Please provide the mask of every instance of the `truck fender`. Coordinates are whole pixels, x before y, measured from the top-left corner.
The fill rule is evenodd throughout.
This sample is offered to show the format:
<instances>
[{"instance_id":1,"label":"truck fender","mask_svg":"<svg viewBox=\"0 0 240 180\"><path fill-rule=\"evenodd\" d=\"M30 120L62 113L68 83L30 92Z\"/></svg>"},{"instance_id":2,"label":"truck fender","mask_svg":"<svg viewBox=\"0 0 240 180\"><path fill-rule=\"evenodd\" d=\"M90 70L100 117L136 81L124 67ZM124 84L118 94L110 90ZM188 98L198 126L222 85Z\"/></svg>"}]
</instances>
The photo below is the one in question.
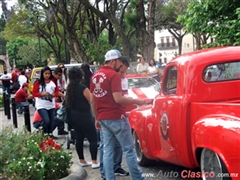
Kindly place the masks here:
<instances>
[{"instance_id":1,"label":"truck fender","mask_svg":"<svg viewBox=\"0 0 240 180\"><path fill-rule=\"evenodd\" d=\"M199 165L199 157L197 157L197 149L207 148L218 154L228 170L228 172L238 172L239 169L236 169L236 167L239 167L240 157L240 118L234 116L223 114L219 114L217 115L212 115L206 116L201 119L194 124L192 130L191 134L192 140L192 150L194 155L195 153L194 159L195 157L195 163Z\"/></svg>"}]
</instances>

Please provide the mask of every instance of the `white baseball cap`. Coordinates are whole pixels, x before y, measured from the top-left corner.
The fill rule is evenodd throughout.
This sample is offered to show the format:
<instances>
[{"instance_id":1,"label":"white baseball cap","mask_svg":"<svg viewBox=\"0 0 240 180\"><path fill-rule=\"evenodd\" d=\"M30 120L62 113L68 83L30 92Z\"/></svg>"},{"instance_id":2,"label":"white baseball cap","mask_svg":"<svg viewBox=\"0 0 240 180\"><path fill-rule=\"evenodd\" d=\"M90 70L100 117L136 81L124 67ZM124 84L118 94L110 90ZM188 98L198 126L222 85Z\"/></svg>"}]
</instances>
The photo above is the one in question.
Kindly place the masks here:
<instances>
[{"instance_id":1,"label":"white baseball cap","mask_svg":"<svg viewBox=\"0 0 240 180\"><path fill-rule=\"evenodd\" d=\"M113 50L109 50L105 55L105 61L107 61L117 59L121 57L122 56L120 52L118 50L114 49Z\"/></svg>"}]
</instances>

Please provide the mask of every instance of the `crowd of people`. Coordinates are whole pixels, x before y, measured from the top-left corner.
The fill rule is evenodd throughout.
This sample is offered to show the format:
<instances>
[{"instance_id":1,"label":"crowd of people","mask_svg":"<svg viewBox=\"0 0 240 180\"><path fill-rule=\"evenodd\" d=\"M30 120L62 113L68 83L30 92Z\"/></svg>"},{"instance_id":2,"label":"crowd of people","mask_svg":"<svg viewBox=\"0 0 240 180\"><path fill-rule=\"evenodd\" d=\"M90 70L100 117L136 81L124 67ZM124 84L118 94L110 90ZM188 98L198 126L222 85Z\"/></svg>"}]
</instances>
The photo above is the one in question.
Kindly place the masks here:
<instances>
[{"instance_id":1,"label":"crowd of people","mask_svg":"<svg viewBox=\"0 0 240 180\"><path fill-rule=\"evenodd\" d=\"M145 62L145 58L142 56L140 56L138 60L139 62L139 64L137 64L136 70L138 74L145 74L150 76L157 80L159 82L160 82L163 74L163 69L162 71L161 65L158 61L158 64L153 58L149 60L149 63L147 63Z\"/></svg>"},{"instance_id":2,"label":"crowd of people","mask_svg":"<svg viewBox=\"0 0 240 180\"><path fill-rule=\"evenodd\" d=\"M54 139L53 132L58 126L58 135L64 135L69 133L65 129L64 123L56 118L56 110L60 107L62 102L65 101L68 114L68 123L74 130L76 138L75 146L79 159L79 165L83 167L90 166L95 169L100 167L101 179L114 180L116 175L126 176L130 175L132 179L137 180L144 179L142 172L138 165L133 143L131 136L131 129L125 111L125 106L133 104L142 105L151 103L148 99L133 99L128 97L128 81L125 75L129 67L128 58L124 56L117 50L110 50L105 55L104 65L100 69L93 73L88 64L82 64L81 67L73 67L66 71L64 64L60 63L53 71L47 66L42 68L39 80L34 82L32 94L28 94L28 79L25 75L25 71L16 69L12 74L11 79L6 75L1 77L4 83L4 91L9 91L7 82L11 80L14 83L18 81L20 87L15 94L19 114L22 114L22 108L28 99L34 99L36 111L33 120L33 126L37 129L42 129L42 134L50 134ZM146 63L144 57L140 57L136 70L140 74L146 74L160 81L162 74L161 70L156 64L155 59L150 59L149 63ZM89 149L91 156L91 161L87 161L84 156L83 144L86 137L90 144ZM124 153L129 171L129 173L121 167L122 157ZM98 141L100 140L99 151L100 149L100 162L97 161Z\"/></svg>"}]
</instances>

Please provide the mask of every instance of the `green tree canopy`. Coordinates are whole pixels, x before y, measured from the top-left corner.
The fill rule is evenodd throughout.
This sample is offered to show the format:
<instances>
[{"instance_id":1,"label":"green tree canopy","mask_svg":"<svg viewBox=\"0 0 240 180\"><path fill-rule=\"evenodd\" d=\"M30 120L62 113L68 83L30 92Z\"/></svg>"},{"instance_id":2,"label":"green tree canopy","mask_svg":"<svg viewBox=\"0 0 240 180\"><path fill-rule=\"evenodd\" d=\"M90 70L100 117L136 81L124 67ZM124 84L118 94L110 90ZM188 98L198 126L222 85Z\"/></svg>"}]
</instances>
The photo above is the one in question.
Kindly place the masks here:
<instances>
[{"instance_id":1,"label":"green tree canopy","mask_svg":"<svg viewBox=\"0 0 240 180\"><path fill-rule=\"evenodd\" d=\"M40 41L40 42L36 39L31 39L26 46L26 44L25 44L20 47L19 48L18 52L18 56L21 60L17 63L26 66L26 65L30 65L34 67L37 66L43 66L48 65L48 63L47 61L53 52L47 47L49 47L47 43L44 41ZM39 46L40 44L41 52L41 58L40 60L40 55Z\"/></svg>"},{"instance_id":2,"label":"green tree canopy","mask_svg":"<svg viewBox=\"0 0 240 180\"><path fill-rule=\"evenodd\" d=\"M18 51L21 46L26 45L28 44L29 40L30 39L22 38L16 38L16 39L12 41L7 43L7 49L8 55L11 60L15 60L16 62L16 64L18 64L17 62L21 60L21 59L18 55Z\"/></svg>"},{"instance_id":3,"label":"green tree canopy","mask_svg":"<svg viewBox=\"0 0 240 180\"><path fill-rule=\"evenodd\" d=\"M186 14L180 17L179 16L179 20L185 24L185 29L189 32L194 34L195 33L205 35L208 37L216 38L214 42L209 45L212 46L217 46L240 45L240 0L220 0L222 1L214 0L193 0L189 5Z\"/></svg>"},{"instance_id":4,"label":"green tree canopy","mask_svg":"<svg viewBox=\"0 0 240 180\"><path fill-rule=\"evenodd\" d=\"M158 2L157 4L156 18L156 29L160 30L165 29L167 29L173 36L177 41L179 46L179 54L181 54L182 50L182 40L186 33L186 31L183 31L184 24L181 22L177 22L178 16L182 15L186 12L187 8L188 5L191 0L171 0L167 3Z\"/></svg>"}]
</instances>

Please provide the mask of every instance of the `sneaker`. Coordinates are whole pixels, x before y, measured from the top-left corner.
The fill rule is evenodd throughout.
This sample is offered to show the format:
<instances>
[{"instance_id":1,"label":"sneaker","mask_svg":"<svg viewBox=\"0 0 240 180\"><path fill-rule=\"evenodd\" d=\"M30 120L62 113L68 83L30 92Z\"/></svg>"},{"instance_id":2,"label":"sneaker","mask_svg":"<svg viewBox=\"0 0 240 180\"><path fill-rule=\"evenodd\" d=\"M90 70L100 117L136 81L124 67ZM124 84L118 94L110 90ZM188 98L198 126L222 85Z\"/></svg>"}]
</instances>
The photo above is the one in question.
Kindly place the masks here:
<instances>
[{"instance_id":1,"label":"sneaker","mask_svg":"<svg viewBox=\"0 0 240 180\"><path fill-rule=\"evenodd\" d=\"M102 173L101 176L101 180L106 180L106 178Z\"/></svg>"},{"instance_id":2,"label":"sneaker","mask_svg":"<svg viewBox=\"0 0 240 180\"><path fill-rule=\"evenodd\" d=\"M100 163L96 163L98 164L92 164L92 169L95 169L100 168Z\"/></svg>"},{"instance_id":3,"label":"sneaker","mask_svg":"<svg viewBox=\"0 0 240 180\"><path fill-rule=\"evenodd\" d=\"M58 139L58 137L51 135L50 137L53 139Z\"/></svg>"},{"instance_id":4,"label":"sneaker","mask_svg":"<svg viewBox=\"0 0 240 180\"><path fill-rule=\"evenodd\" d=\"M23 115L23 112L19 110L17 111L18 115Z\"/></svg>"},{"instance_id":5,"label":"sneaker","mask_svg":"<svg viewBox=\"0 0 240 180\"><path fill-rule=\"evenodd\" d=\"M59 135L67 135L69 133L67 131L61 130L63 131L59 131L58 134Z\"/></svg>"},{"instance_id":6,"label":"sneaker","mask_svg":"<svg viewBox=\"0 0 240 180\"><path fill-rule=\"evenodd\" d=\"M88 163L79 163L81 167L85 167L90 166L93 164L90 162L86 162Z\"/></svg>"},{"instance_id":7,"label":"sneaker","mask_svg":"<svg viewBox=\"0 0 240 180\"><path fill-rule=\"evenodd\" d=\"M114 171L114 174L117 176L128 176L129 174L130 173L121 168L118 168L118 169Z\"/></svg>"}]
</instances>

